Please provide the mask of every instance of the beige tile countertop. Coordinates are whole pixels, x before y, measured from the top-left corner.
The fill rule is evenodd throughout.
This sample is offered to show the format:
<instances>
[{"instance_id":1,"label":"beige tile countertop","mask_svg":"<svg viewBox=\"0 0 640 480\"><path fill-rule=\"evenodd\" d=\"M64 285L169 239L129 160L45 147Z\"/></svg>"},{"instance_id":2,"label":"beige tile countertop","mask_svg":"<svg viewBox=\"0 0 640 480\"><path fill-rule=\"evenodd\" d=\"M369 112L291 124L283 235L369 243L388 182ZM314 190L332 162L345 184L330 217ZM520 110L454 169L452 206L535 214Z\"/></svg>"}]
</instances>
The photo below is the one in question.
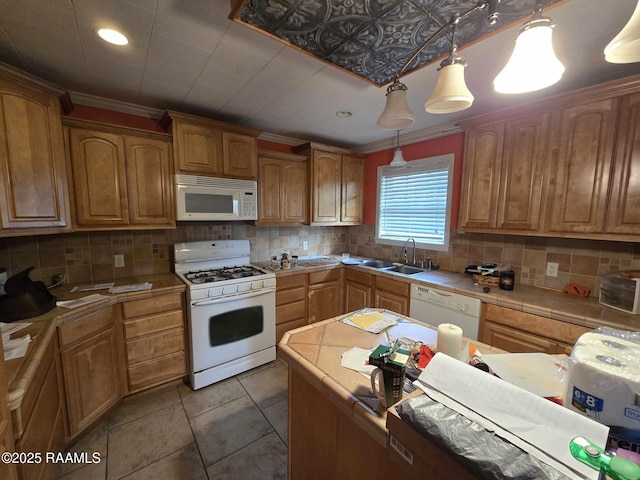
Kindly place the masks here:
<instances>
[{"instance_id":1,"label":"beige tile countertop","mask_svg":"<svg viewBox=\"0 0 640 480\"><path fill-rule=\"evenodd\" d=\"M386 409L382 407L370 388L370 380L361 374L340 365L342 354L354 347L369 349L388 342L393 338L415 335L415 331L410 329L418 328L424 331L424 338L432 338L435 345L437 337L436 330L394 312L389 312L403 321L379 334L374 334L340 322L344 315L306 326L285 333L278 346L278 355L290 368L294 369L340 410L372 436L376 441L386 448L387 437L386 418ZM469 341L476 345L481 353L503 353L503 351L479 342Z\"/></svg>"},{"instance_id":2,"label":"beige tile countertop","mask_svg":"<svg viewBox=\"0 0 640 480\"><path fill-rule=\"evenodd\" d=\"M104 294L108 298L77 308L71 309L56 307L43 315L18 321L13 323L31 323L28 327L13 334L12 338L19 338L28 333L32 338L25 356L21 358L9 360L5 363L9 387L8 400L10 411L18 408L24 395L28 388L51 340L55 333L58 326L99 310L105 307L117 303L137 299L148 298L169 293L179 293L184 291L186 287L174 273L166 273L143 276L125 278L114 280L116 286L147 282L152 283L152 289L144 291L113 295L109 295L106 291L82 292L69 292L74 285L65 285L51 290L58 300L69 300L82 297L94 293Z\"/></svg>"},{"instance_id":3,"label":"beige tile countertop","mask_svg":"<svg viewBox=\"0 0 640 480\"><path fill-rule=\"evenodd\" d=\"M631 315L603 306L594 298L585 298L551 289L516 284L513 291L502 290L497 287L491 287L489 293L484 293L482 285L474 285L471 275L439 270L410 275L402 274L381 269L356 265L343 265L341 257L334 255L325 255L329 257L301 261L299 266L292 269L275 271L276 275L291 275L331 268L357 269L375 275L407 283L415 283L480 299L484 303L493 304L590 328L605 326L634 331L640 330L640 316ZM260 265L268 268L268 262Z\"/></svg>"}]
</instances>

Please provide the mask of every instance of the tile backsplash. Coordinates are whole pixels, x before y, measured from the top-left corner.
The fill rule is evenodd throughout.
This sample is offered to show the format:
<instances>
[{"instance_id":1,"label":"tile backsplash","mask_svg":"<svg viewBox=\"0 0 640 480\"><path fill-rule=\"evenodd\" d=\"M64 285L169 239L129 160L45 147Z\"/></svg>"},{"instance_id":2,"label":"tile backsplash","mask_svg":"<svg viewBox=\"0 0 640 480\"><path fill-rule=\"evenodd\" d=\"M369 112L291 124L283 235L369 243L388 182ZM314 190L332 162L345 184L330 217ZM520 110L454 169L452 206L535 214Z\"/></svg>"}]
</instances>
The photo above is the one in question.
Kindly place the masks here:
<instances>
[{"instance_id":1,"label":"tile backsplash","mask_svg":"<svg viewBox=\"0 0 640 480\"><path fill-rule=\"evenodd\" d=\"M0 238L0 267L5 267L9 276L29 267L34 266L30 278L50 284L53 275L63 273L69 283L86 282L173 271L173 243L188 241L247 238L251 244L251 260L255 262L268 261L271 256L286 252L295 255L310 255L349 252L353 255L396 261L401 258L403 248L375 244L375 225L347 227L257 227L247 222L215 223L179 223L176 230L93 232L27 237ZM594 297L598 294L599 276L611 270L640 269L640 244L630 243L481 234L461 234L452 230L449 253L418 249L416 255L418 261L426 261L428 256L445 271L463 272L466 265L490 262L509 266L516 274L516 289L518 283L562 290L566 283L575 283L589 287ZM547 262L559 263L558 278L545 275ZM117 253L124 255L125 267L115 268L114 257ZM308 242L308 251L302 251L303 242Z\"/></svg>"}]
</instances>

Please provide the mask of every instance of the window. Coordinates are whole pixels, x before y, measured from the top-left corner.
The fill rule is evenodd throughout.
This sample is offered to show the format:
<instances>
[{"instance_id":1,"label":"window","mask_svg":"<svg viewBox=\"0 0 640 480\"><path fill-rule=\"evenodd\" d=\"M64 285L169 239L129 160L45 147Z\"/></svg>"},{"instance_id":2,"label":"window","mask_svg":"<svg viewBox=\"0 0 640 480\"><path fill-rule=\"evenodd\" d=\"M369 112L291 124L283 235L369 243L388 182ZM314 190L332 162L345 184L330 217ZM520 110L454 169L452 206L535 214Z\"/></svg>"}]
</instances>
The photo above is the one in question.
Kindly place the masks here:
<instances>
[{"instance_id":1,"label":"window","mask_svg":"<svg viewBox=\"0 0 640 480\"><path fill-rule=\"evenodd\" d=\"M376 233L376 243L394 245L403 245L408 238L414 238L418 247L434 250L449 251L449 234L454 155L448 154L408 162L406 166L397 167L383 166L378 167L378 183Z\"/></svg>"}]
</instances>

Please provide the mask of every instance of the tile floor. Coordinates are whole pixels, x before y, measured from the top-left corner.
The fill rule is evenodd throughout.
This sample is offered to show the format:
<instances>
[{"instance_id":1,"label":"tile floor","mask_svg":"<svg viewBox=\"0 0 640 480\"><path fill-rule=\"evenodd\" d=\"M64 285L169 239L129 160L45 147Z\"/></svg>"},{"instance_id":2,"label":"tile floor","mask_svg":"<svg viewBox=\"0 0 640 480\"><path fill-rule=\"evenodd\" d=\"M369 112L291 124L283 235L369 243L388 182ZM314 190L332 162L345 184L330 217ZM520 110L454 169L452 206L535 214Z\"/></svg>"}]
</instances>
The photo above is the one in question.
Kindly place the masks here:
<instances>
[{"instance_id":1,"label":"tile floor","mask_svg":"<svg viewBox=\"0 0 640 480\"><path fill-rule=\"evenodd\" d=\"M114 480L118 479L135 480L184 480L287 479L287 368L277 360L271 363L194 392L188 385L174 386L143 396L124 401L108 416L69 449L74 452L99 452L102 460L97 464L65 464L59 480Z\"/></svg>"}]
</instances>

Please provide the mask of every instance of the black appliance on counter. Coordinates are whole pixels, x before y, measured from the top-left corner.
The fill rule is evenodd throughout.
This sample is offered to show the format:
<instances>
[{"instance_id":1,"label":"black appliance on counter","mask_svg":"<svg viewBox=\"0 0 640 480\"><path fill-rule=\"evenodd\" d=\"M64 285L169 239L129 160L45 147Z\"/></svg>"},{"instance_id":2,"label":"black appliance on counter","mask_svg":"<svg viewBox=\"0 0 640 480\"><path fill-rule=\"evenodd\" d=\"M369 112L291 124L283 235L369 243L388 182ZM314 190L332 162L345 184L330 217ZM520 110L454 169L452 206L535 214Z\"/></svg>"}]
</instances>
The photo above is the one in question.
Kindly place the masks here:
<instances>
[{"instance_id":1,"label":"black appliance on counter","mask_svg":"<svg viewBox=\"0 0 640 480\"><path fill-rule=\"evenodd\" d=\"M56 306L56 297L52 295L42 281L34 281L29 278L29 273L34 268L33 266L14 275L8 279L4 285L5 294L0 297L0 321L6 323L38 316L48 312Z\"/></svg>"}]
</instances>

